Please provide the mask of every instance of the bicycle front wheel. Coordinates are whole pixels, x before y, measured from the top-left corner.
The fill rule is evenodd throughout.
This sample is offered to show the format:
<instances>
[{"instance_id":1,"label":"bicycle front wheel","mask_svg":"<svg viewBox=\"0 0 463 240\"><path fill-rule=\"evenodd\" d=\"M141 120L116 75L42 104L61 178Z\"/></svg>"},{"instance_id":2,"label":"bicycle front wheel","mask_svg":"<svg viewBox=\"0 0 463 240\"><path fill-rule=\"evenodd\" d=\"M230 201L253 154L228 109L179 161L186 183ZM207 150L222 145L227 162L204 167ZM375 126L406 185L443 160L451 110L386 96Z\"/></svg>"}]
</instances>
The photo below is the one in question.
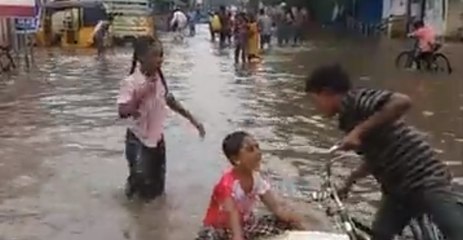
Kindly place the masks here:
<instances>
[{"instance_id":1,"label":"bicycle front wheel","mask_svg":"<svg viewBox=\"0 0 463 240\"><path fill-rule=\"evenodd\" d=\"M436 72L442 72L446 73L451 74L453 70L448 59L445 55L441 53L438 53L434 55L432 62L432 70Z\"/></svg>"},{"instance_id":2,"label":"bicycle front wheel","mask_svg":"<svg viewBox=\"0 0 463 240\"><path fill-rule=\"evenodd\" d=\"M413 237L414 240L442 240L444 239L436 225L432 223L431 219L429 219L429 216L423 216L413 220L410 224L410 226Z\"/></svg>"},{"instance_id":3,"label":"bicycle front wheel","mask_svg":"<svg viewBox=\"0 0 463 240\"><path fill-rule=\"evenodd\" d=\"M395 64L396 68L403 69L409 68L413 66L412 65L414 60L414 52L412 51L404 51L400 53L399 53L395 60Z\"/></svg>"}]
</instances>

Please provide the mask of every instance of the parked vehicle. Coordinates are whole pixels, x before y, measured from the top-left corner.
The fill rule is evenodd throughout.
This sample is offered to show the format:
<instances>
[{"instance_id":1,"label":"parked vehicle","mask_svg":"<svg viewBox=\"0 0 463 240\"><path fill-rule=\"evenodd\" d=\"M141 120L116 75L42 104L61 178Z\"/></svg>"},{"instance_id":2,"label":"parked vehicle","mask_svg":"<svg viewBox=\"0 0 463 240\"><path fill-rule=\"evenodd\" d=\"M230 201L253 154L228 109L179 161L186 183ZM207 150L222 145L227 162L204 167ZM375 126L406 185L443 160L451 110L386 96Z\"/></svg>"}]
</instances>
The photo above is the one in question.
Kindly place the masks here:
<instances>
[{"instance_id":1,"label":"parked vehicle","mask_svg":"<svg viewBox=\"0 0 463 240\"><path fill-rule=\"evenodd\" d=\"M97 24L102 20L108 20L109 16L103 4L98 1L88 1L68 0L70 1L49 2L45 4L42 9L41 20L41 26L36 35L37 41L37 45L42 46L80 47L83 48L92 47L93 39L93 32Z\"/></svg>"},{"instance_id":2,"label":"parked vehicle","mask_svg":"<svg viewBox=\"0 0 463 240\"><path fill-rule=\"evenodd\" d=\"M132 41L139 36L144 35L148 35L155 36L155 29L154 16L152 13L152 9L149 0L103 0L104 3L108 10L108 13L115 15L112 24L111 31L115 44L122 44Z\"/></svg>"}]
</instances>

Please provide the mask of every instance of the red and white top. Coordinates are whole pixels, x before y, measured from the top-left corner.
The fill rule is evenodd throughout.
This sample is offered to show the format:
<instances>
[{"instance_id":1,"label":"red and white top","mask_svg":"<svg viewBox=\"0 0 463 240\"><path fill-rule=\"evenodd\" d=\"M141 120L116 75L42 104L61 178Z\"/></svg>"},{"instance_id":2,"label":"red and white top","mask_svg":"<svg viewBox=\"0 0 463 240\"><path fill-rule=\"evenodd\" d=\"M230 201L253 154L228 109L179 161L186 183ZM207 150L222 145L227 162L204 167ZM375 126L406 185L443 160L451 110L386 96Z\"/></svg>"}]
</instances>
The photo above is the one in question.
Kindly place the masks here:
<instances>
[{"instance_id":1,"label":"red and white top","mask_svg":"<svg viewBox=\"0 0 463 240\"><path fill-rule=\"evenodd\" d=\"M228 221L229 220L228 213L224 210L223 205L224 201L229 197L232 197L240 214L242 223L247 222L253 214L255 204L259 197L266 193L270 188L270 184L265 180L261 176L258 172L255 172L253 176L253 187L251 192L245 193L240 184L238 179L233 172L232 169L228 169L223 175L219 181L214 187L207 213L203 222L205 226L210 226L222 228L226 228L229 226Z\"/></svg>"}]
</instances>

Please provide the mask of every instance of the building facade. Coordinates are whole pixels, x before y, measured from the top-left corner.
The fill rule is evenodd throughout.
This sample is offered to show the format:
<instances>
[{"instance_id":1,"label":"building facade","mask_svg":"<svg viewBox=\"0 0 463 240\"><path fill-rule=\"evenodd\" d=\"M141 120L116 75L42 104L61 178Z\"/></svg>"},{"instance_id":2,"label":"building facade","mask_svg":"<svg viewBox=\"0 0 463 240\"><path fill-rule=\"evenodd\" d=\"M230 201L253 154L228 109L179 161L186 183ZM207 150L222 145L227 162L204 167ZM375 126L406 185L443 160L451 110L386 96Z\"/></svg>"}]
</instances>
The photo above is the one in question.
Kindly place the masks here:
<instances>
[{"instance_id":1,"label":"building facade","mask_svg":"<svg viewBox=\"0 0 463 240\"><path fill-rule=\"evenodd\" d=\"M448 3L448 13L446 25L446 31L445 36L451 39L459 40L463 40L463 0L449 0Z\"/></svg>"}]
</instances>

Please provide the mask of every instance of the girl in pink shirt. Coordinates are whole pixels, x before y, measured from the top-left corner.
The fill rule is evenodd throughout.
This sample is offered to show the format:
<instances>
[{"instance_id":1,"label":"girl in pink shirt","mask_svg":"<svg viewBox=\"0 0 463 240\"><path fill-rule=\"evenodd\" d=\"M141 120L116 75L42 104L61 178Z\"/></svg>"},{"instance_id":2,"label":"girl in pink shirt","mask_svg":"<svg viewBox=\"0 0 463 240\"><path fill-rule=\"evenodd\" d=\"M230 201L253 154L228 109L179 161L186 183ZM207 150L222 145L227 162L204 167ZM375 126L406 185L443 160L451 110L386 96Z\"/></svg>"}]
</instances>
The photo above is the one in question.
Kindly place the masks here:
<instances>
[{"instance_id":1,"label":"girl in pink shirt","mask_svg":"<svg viewBox=\"0 0 463 240\"><path fill-rule=\"evenodd\" d=\"M304 230L301 217L292 212L285 209L277 200L268 183L258 172L261 161L261 152L258 144L254 138L246 132L239 131L229 134L224 140L222 146L225 155L232 165L232 168L226 171L214 188L208 209L203 222L203 227L195 240L248 240L280 234L289 229ZM254 211L257 200L261 200L264 204L274 215L255 218Z\"/></svg>"},{"instance_id":2,"label":"girl in pink shirt","mask_svg":"<svg viewBox=\"0 0 463 240\"><path fill-rule=\"evenodd\" d=\"M204 136L205 132L203 127L169 92L161 70L161 66L163 61L163 51L161 43L157 40L149 36L138 37L134 45L134 55L130 75L122 81L117 101L118 105L118 111L121 118L127 118L131 120L126 136L126 157L129 163L129 175L126 187L126 195L130 198L135 194L146 200L150 200L160 195L164 192L165 184L165 167L166 163L165 154L165 144L163 134L163 128L167 113L166 107L168 107L188 119L198 130L201 136Z\"/></svg>"}]
</instances>

